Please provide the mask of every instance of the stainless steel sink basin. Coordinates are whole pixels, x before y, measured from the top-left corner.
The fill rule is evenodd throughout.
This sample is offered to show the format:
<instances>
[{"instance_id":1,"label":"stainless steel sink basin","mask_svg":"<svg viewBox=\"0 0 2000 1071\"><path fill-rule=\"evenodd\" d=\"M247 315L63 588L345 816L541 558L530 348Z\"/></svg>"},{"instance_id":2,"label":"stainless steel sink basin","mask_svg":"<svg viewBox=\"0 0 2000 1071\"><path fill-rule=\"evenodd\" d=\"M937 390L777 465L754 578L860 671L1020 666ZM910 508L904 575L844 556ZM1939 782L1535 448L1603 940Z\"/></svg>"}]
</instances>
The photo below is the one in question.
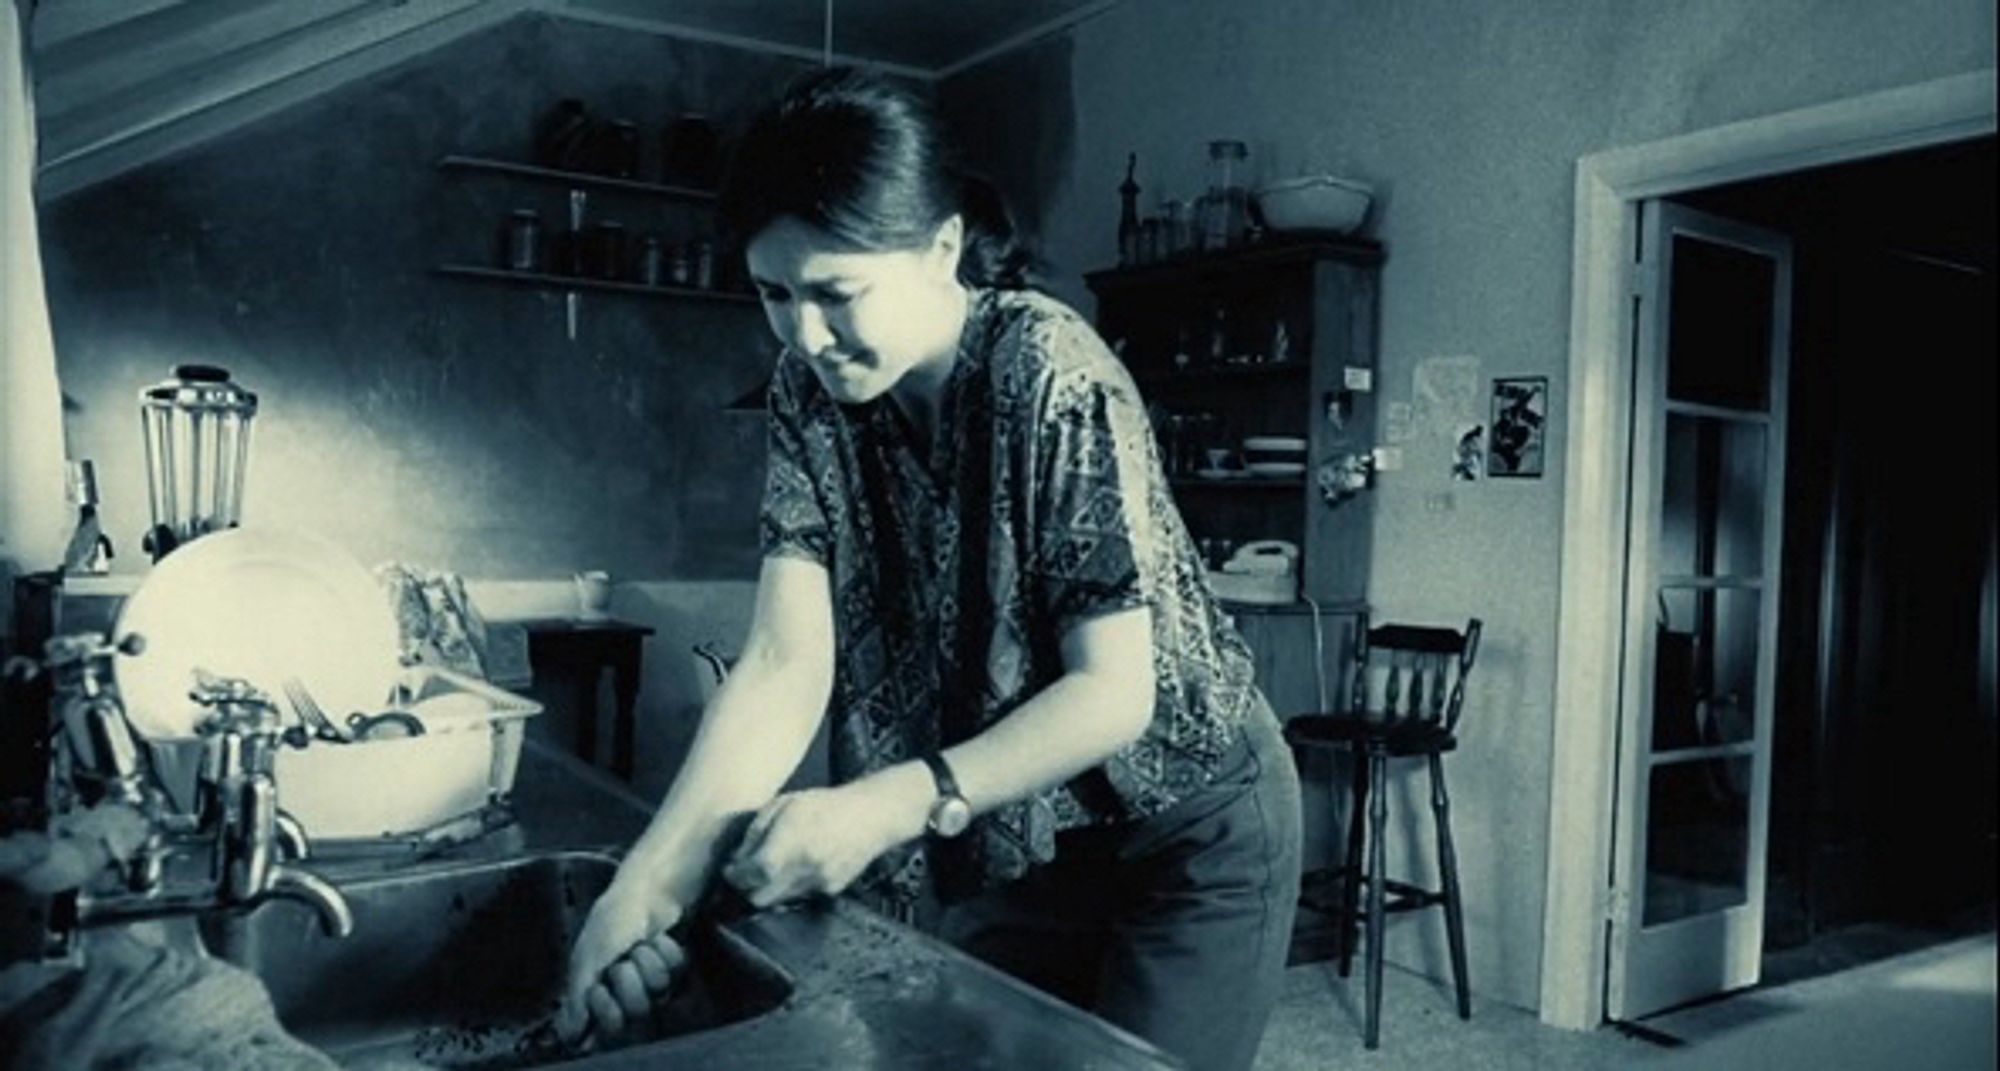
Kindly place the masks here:
<instances>
[{"instance_id":1,"label":"stainless steel sink basin","mask_svg":"<svg viewBox=\"0 0 2000 1071\"><path fill-rule=\"evenodd\" d=\"M211 949L256 972L267 984L281 1021L297 1035L350 1066L409 1059L439 1067L483 1069L540 1066L562 1059L547 1025L562 990L569 948L591 904L615 872L614 858L590 852L559 852L338 882L354 913L355 931L344 940L324 937L313 914L291 903L276 902L230 922L208 926L203 934ZM727 930L705 928L689 936L689 970L647 1041L699 1031L760 1015L782 1004L792 989L792 979L766 956Z\"/></svg>"}]
</instances>

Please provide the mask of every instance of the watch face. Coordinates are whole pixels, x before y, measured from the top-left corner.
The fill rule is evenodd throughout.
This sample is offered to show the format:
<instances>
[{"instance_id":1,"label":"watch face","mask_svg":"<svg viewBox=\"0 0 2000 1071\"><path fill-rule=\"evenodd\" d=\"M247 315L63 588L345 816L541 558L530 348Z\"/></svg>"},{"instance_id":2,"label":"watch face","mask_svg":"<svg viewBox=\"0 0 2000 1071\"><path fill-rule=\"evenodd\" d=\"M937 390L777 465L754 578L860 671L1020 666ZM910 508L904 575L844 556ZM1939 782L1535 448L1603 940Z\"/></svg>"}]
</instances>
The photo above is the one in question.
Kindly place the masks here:
<instances>
[{"instance_id":1,"label":"watch face","mask_svg":"<svg viewBox=\"0 0 2000 1071\"><path fill-rule=\"evenodd\" d=\"M952 796L941 799L934 804L929 819L929 826L934 833L943 837L955 837L964 831L970 823L971 817L969 804L961 797Z\"/></svg>"}]
</instances>

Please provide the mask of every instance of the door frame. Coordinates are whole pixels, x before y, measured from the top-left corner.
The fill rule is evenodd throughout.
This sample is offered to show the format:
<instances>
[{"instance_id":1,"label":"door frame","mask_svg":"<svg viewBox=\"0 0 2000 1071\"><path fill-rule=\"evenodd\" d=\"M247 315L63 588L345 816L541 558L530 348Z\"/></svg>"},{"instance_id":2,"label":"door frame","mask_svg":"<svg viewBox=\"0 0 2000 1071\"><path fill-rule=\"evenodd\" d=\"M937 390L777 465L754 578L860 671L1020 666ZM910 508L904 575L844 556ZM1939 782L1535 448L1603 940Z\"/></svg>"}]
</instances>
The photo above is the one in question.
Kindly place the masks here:
<instances>
[{"instance_id":1,"label":"door frame","mask_svg":"<svg viewBox=\"0 0 2000 1071\"><path fill-rule=\"evenodd\" d=\"M1635 388L1629 331L1639 203L1645 199L1992 134L1996 131L1994 67L1583 156L1576 167L1563 530L1554 701L1554 732L1539 1008L1541 1022L1569 1029L1592 1029L1603 1021L1614 801L1623 638L1631 416Z\"/></svg>"}]
</instances>

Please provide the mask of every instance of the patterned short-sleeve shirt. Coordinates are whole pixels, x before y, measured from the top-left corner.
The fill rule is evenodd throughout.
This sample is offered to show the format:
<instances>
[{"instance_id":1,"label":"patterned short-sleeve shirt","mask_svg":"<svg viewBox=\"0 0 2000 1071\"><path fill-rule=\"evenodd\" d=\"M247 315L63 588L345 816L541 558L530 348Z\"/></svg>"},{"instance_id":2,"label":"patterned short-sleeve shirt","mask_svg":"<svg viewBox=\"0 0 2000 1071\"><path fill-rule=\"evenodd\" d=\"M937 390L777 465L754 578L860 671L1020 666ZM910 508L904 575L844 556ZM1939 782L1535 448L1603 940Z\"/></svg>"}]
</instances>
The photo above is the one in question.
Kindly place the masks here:
<instances>
[{"instance_id":1,"label":"patterned short-sleeve shirt","mask_svg":"<svg viewBox=\"0 0 2000 1071\"><path fill-rule=\"evenodd\" d=\"M1058 830L1153 815L1209 781L1233 743L1242 717L1257 716L1250 652L1210 594L1202 562L1172 501L1143 403L1127 371L1079 314L1036 292L975 290L928 457L893 400L838 404L797 356L781 355L771 389L769 467L760 525L764 554L804 557L825 565L831 580L837 647L830 730L831 773L841 783L975 735L1062 676L1061 638L1079 620L1137 606L1150 608L1155 679L1154 714L1144 735L1102 764L1032 798L989 811L947 846L917 843L877 862L858 887L892 909L915 900L935 878L935 891L948 900L1012 878L1053 857Z\"/></svg>"}]
</instances>

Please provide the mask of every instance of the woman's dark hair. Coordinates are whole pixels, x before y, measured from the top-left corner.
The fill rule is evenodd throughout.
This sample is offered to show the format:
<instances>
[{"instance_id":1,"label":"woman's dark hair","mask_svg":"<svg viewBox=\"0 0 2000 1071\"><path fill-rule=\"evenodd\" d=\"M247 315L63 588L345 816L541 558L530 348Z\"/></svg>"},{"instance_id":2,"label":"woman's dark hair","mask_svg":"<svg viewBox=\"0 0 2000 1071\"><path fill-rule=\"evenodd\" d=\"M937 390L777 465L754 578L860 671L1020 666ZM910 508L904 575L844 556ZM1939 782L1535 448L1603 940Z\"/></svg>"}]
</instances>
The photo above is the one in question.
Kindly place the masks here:
<instances>
[{"instance_id":1,"label":"woman's dark hair","mask_svg":"<svg viewBox=\"0 0 2000 1071\"><path fill-rule=\"evenodd\" d=\"M792 216L862 250L916 249L929 241L937 226L955 212L964 219L965 237L958 275L965 284L1016 290L1030 285L1035 259L1020 241L1004 201L991 184L959 167L949 151L931 103L920 93L850 67L819 69L794 81L776 102L758 114L737 144L721 194L721 217L737 242L746 242L780 217Z\"/></svg>"}]
</instances>

